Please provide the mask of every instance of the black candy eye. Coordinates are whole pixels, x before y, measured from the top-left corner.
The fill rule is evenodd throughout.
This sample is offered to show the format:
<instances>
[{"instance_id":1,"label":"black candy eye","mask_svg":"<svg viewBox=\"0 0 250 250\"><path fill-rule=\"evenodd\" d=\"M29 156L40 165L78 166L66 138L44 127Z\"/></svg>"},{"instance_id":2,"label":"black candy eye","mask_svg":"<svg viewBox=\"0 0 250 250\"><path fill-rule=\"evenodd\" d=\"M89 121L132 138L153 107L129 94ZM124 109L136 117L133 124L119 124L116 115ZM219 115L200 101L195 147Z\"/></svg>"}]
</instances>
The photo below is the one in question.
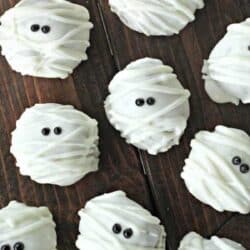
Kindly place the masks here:
<instances>
[{"instance_id":1,"label":"black candy eye","mask_svg":"<svg viewBox=\"0 0 250 250\"><path fill-rule=\"evenodd\" d=\"M249 44L248 49L250 52L250 46Z\"/></svg>"},{"instance_id":2,"label":"black candy eye","mask_svg":"<svg viewBox=\"0 0 250 250\"><path fill-rule=\"evenodd\" d=\"M62 128L60 127L56 127L54 128L54 132L56 135L60 135L62 132Z\"/></svg>"},{"instance_id":3,"label":"black candy eye","mask_svg":"<svg viewBox=\"0 0 250 250\"><path fill-rule=\"evenodd\" d=\"M50 128L43 128L41 132L43 134L41 135L48 136L50 133Z\"/></svg>"},{"instance_id":4,"label":"black candy eye","mask_svg":"<svg viewBox=\"0 0 250 250\"><path fill-rule=\"evenodd\" d=\"M232 163L235 165L240 165L241 163L241 158L239 156L235 156L234 158L233 156Z\"/></svg>"},{"instance_id":5,"label":"black candy eye","mask_svg":"<svg viewBox=\"0 0 250 250\"><path fill-rule=\"evenodd\" d=\"M141 107L142 106L146 103L145 102L143 98L139 98L137 99L136 99L135 103L136 105Z\"/></svg>"},{"instance_id":6,"label":"black candy eye","mask_svg":"<svg viewBox=\"0 0 250 250\"><path fill-rule=\"evenodd\" d=\"M250 170L250 169L249 165L245 164L242 164L240 167L240 172L244 174L248 173Z\"/></svg>"},{"instance_id":7,"label":"black candy eye","mask_svg":"<svg viewBox=\"0 0 250 250\"><path fill-rule=\"evenodd\" d=\"M126 239L128 239L132 237L133 233L132 229L129 228L129 229L124 230L123 234Z\"/></svg>"},{"instance_id":8,"label":"black candy eye","mask_svg":"<svg viewBox=\"0 0 250 250\"><path fill-rule=\"evenodd\" d=\"M16 244L15 242L14 249L15 250L24 250L24 244L21 242L17 242Z\"/></svg>"},{"instance_id":9,"label":"black candy eye","mask_svg":"<svg viewBox=\"0 0 250 250\"><path fill-rule=\"evenodd\" d=\"M112 231L116 234L119 234L122 230L122 228L120 224L114 224L113 229L112 227Z\"/></svg>"},{"instance_id":10,"label":"black candy eye","mask_svg":"<svg viewBox=\"0 0 250 250\"><path fill-rule=\"evenodd\" d=\"M41 27L37 24L33 24L31 27L31 31L33 32L37 32L40 28Z\"/></svg>"},{"instance_id":11,"label":"black candy eye","mask_svg":"<svg viewBox=\"0 0 250 250\"><path fill-rule=\"evenodd\" d=\"M11 250L11 249L10 245L6 244L6 245L1 246L1 250Z\"/></svg>"},{"instance_id":12,"label":"black candy eye","mask_svg":"<svg viewBox=\"0 0 250 250\"><path fill-rule=\"evenodd\" d=\"M150 105L154 105L155 103L155 98L151 97L150 96L147 100L147 104Z\"/></svg>"},{"instance_id":13,"label":"black candy eye","mask_svg":"<svg viewBox=\"0 0 250 250\"><path fill-rule=\"evenodd\" d=\"M50 32L51 29L50 26L46 25L41 28L42 32L46 34Z\"/></svg>"}]
</instances>

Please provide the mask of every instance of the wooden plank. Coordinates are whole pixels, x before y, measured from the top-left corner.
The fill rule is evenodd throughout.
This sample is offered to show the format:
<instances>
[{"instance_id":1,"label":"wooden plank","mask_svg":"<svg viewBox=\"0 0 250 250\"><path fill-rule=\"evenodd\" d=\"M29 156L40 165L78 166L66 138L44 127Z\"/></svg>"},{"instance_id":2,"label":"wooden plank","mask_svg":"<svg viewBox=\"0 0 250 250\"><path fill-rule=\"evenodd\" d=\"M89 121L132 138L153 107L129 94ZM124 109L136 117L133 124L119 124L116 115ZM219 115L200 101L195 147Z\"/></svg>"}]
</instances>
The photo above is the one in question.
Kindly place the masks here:
<instances>
[{"instance_id":1,"label":"wooden plank","mask_svg":"<svg viewBox=\"0 0 250 250\"><path fill-rule=\"evenodd\" d=\"M63 250L70 249L75 249L74 244L76 238L79 219L76 213L85 203L89 199L99 194L119 189L126 191L130 197L154 212L149 189L142 170L137 152L134 148L128 146L109 125L103 111L103 100L107 90L107 84L114 73L114 63L108 47L100 16L95 1L80 1L74 1L83 4L90 10L91 19L95 26L91 34L91 47L88 52L89 60L80 65L71 77L65 80L51 80L28 77L23 77L12 71L4 58L0 56L0 130L1 134L0 141L0 207L5 206L10 200L14 199L25 202L30 205L47 205L53 213L57 224L58 240L58 248ZM72 104L92 117L97 119L100 125L100 144L101 156L100 171L89 175L77 184L70 187L64 188L48 185L39 185L30 180L30 178L21 176L15 166L15 161L9 152L11 138L10 133L15 127L15 123L25 108L38 102L57 102L63 104ZM0 5L0 12L2 13L17 2L13 0L1 0Z\"/></svg>"},{"instance_id":2,"label":"wooden plank","mask_svg":"<svg viewBox=\"0 0 250 250\"><path fill-rule=\"evenodd\" d=\"M117 67L119 70L123 68L130 62L136 59L146 56L160 58L167 64L173 66L179 78L185 87L191 91L192 95L190 102L191 108L191 116L189 120L188 127L182 140L180 145L163 154L156 157L150 156L144 152L140 152L141 159L148 177L158 212L163 220L169 234L168 241L169 249L176 250L180 239L189 231L194 230L206 236L213 234L219 228L233 216L229 213L218 213L209 207L202 204L192 197L187 191L180 177L180 173L184 164L184 159L187 157L190 150L189 144L195 133L202 129L213 129L216 124L223 124L238 127L244 129L248 132L250 123L248 107L242 105L238 108L231 105L217 105L210 100L204 90L204 85L201 79L201 68L203 63L203 59L207 58L212 48L224 34L226 25L232 22L243 20L243 14L248 9L249 16L249 5L248 1L221 0L214 0L206 1L206 7L202 10L198 11L196 21L189 25L181 32L180 36L166 37L148 37L130 30L122 24L116 15L111 12L108 4L108 0L100 1L107 30L109 35L112 49ZM250 241L249 229L248 232L244 232ZM248 6L247 8L242 7L243 3Z\"/></svg>"},{"instance_id":3,"label":"wooden plank","mask_svg":"<svg viewBox=\"0 0 250 250\"><path fill-rule=\"evenodd\" d=\"M247 250L250 249L249 229L250 227L250 216L242 216L238 215L233 218L222 227L217 233L218 236L223 237L229 238L233 240L242 244Z\"/></svg>"}]
</instances>

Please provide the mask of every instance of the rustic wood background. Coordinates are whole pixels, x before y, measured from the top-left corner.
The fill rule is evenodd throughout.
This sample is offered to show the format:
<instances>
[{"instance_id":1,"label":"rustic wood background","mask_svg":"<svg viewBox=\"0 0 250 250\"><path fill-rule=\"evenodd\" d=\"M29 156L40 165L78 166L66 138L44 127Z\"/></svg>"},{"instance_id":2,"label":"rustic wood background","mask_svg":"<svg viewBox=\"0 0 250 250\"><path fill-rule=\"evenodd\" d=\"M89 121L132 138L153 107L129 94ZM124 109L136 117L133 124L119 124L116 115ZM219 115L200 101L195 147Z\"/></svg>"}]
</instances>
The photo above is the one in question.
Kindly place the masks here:
<instances>
[{"instance_id":1,"label":"rustic wood background","mask_svg":"<svg viewBox=\"0 0 250 250\"><path fill-rule=\"evenodd\" d=\"M230 104L226 105L218 105L212 102L205 93L201 76L202 60L208 57L211 50L221 37L225 34L226 26L231 23L241 21L250 15L250 0L206 0L206 7L198 12L196 20L183 30L179 36L155 38L148 38L126 28L110 10L108 4L108 0L74 0L73 2L84 5L90 10L91 20L95 26L91 34L91 47L88 52L89 60L81 64L67 80L52 80L24 77L12 71L4 58L0 56L0 207L6 206L9 201L14 199L25 202L30 205L47 205L53 213L57 224L59 250L69 250L76 249L74 243L78 232L77 228L79 219L76 213L80 208L84 206L87 200L99 194L120 189L126 191L130 197L152 211L152 213L160 217L168 232L167 246L169 250L176 250L181 239L187 232L194 230L207 237L216 234L227 237L240 242L250 249L250 217L229 213L218 213L209 207L202 204L189 194L179 176L190 149L189 144L195 133L202 129L213 129L215 125L222 124L237 127L245 130L250 134L250 124L249 105L241 105L237 107ZM146 56L160 58L167 64L173 66L183 85L191 91L191 117L186 131L180 145L161 155L153 157L128 145L120 138L119 133L110 126L104 114L103 101L107 94L107 87L113 75L131 61ZM100 171L89 175L77 184L67 188L37 184L26 177L21 176L15 166L15 161L9 152L11 138L10 133L15 127L15 122L26 108L39 102L57 102L63 104L71 104L99 121L100 133L100 148L101 152ZM0 13L15 5L18 0L0 0Z\"/></svg>"}]
</instances>

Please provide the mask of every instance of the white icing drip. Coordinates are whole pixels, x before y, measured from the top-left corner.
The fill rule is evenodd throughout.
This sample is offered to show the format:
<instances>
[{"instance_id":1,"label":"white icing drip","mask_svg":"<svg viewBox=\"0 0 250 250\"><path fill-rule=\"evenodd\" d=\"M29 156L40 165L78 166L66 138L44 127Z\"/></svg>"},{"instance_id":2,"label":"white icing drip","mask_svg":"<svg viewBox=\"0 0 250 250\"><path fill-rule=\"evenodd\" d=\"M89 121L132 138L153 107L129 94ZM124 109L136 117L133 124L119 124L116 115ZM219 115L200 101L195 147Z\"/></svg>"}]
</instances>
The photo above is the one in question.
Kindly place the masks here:
<instances>
[{"instance_id":1,"label":"white icing drip","mask_svg":"<svg viewBox=\"0 0 250 250\"><path fill-rule=\"evenodd\" d=\"M212 51L207 61L205 61L203 69L203 77L205 80L205 89L212 100L218 103L225 103L230 102L238 105L241 100L244 103L250 103L250 90L249 83L250 79L249 75L250 65L249 67L250 58L249 54L250 22L250 18L245 21L237 24L233 24L228 27L228 32Z\"/></svg>"},{"instance_id":2,"label":"white icing drip","mask_svg":"<svg viewBox=\"0 0 250 250\"><path fill-rule=\"evenodd\" d=\"M194 12L198 9L204 8L204 4L203 0L155 0L109 0L109 3L113 12L117 14L123 23L133 30L138 32L143 33L148 36L153 35L158 36L163 35L170 36L168 35L178 34L187 24L195 19Z\"/></svg>"},{"instance_id":3,"label":"white icing drip","mask_svg":"<svg viewBox=\"0 0 250 250\"><path fill-rule=\"evenodd\" d=\"M17 128L12 134L12 141L11 152L16 158L18 167L23 175L28 175L34 180L39 183L47 183L65 186L73 184L85 176L88 173L98 170L98 161L99 152L97 147L98 141L98 133L97 122L86 115L70 106L55 104L36 104L35 106L26 110L17 122ZM47 136L43 136L41 132L43 128L49 128L51 133ZM62 130L61 135L55 135L53 129L59 126Z\"/></svg>"},{"instance_id":4,"label":"white icing drip","mask_svg":"<svg viewBox=\"0 0 250 250\"><path fill-rule=\"evenodd\" d=\"M241 244L225 238L220 238L216 236L214 236L209 240L205 239L196 233L194 232L190 232L185 236L181 242L179 247L178 250L246 250Z\"/></svg>"},{"instance_id":5,"label":"white icing drip","mask_svg":"<svg viewBox=\"0 0 250 250\"><path fill-rule=\"evenodd\" d=\"M181 176L183 178L188 189L197 199L211 206L218 211L230 211L245 214L250 213L250 171L247 173L241 173L240 166L233 165L232 160L235 156L239 156L242 160L242 164L250 164L250 158L249 150L250 146L250 139L247 134L240 130L229 128L222 126L217 126L214 132L201 131L196 135L194 140L191 143L192 150L188 158L185 162L186 164L182 173Z\"/></svg>"},{"instance_id":6,"label":"white icing drip","mask_svg":"<svg viewBox=\"0 0 250 250\"><path fill-rule=\"evenodd\" d=\"M79 215L81 218L79 228L80 234L76 242L76 246L80 249L89 248L93 250L109 249L130 250L142 250L165 249L165 240L166 236L164 228L160 224L159 219L153 216L149 212L133 201L127 198L125 193L121 191L117 191L112 193L103 195L95 198L91 200L86 204L85 208L79 211ZM123 231L129 228L133 229L133 234L131 238L127 239L123 238ZM114 224L118 223L122 228L121 234L115 234L112 230Z\"/></svg>"},{"instance_id":7,"label":"white icing drip","mask_svg":"<svg viewBox=\"0 0 250 250\"><path fill-rule=\"evenodd\" d=\"M110 93L105 102L105 109L108 119L128 142L141 149L146 150L151 154L155 154L166 151L174 145L178 144L181 137L186 127L187 120L189 116L189 108L188 99L190 95L189 91L184 89L178 80L171 67L164 65L160 60L148 58L144 58L131 63L122 71L119 72L112 80L109 87ZM146 104L142 107L137 107L134 101L138 98L144 98ZM154 105L147 105L145 99L152 96L156 101Z\"/></svg>"},{"instance_id":8,"label":"white icing drip","mask_svg":"<svg viewBox=\"0 0 250 250\"><path fill-rule=\"evenodd\" d=\"M45 0L41 1L33 0L22 0L19 4L5 12L1 18L0 35L0 44L2 47L2 53L15 71L19 72L23 75L30 75L39 77L56 78L66 78L82 60L87 60L86 50L89 46L89 32L93 25L89 21L89 15L88 11L85 7L68 2L64 0ZM48 24L52 30L46 34L42 33L41 29L35 32L30 31L33 24L39 24L40 28Z\"/></svg>"},{"instance_id":9,"label":"white icing drip","mask_svg":"<svg viewBox=\"0 0 250 250\"><path fill-rule=\"evenodd\" d=\"M56 239L55 224L53 220L52 216L47 207L29 207L24 204L13 201L11 201L8 206L0 210L0 247L6 244L11 246L18 242L22 242L25 246L25 250L56 250ZM46 239L46 241L43 240Z\"/></svg>"}]
</instances>

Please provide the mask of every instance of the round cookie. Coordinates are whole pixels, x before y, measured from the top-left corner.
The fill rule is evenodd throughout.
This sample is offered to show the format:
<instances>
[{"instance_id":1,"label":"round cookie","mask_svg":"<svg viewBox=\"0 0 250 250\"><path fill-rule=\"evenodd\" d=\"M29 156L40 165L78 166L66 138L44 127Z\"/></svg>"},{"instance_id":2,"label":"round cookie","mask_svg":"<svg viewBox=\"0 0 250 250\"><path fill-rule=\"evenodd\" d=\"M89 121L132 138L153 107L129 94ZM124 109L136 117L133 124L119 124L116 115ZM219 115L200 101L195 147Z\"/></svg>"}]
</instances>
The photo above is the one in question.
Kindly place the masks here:
<instances>
[{"instance_id":1,"label":"round cookie","mask_svg":"<svg viewBox=\"0 0 250 250\"><path fill-rule=\"evenodd\" d=\"M224 250L228 249L229 250L246 250L241 244L225 238L220 238L216 236L211 237L211 240L205 239L198 234L194 232L191 232L186 235L181 242L179 247L178 250Z\"/></svg>"},{"instance_id":2,"label":"round cookie","mask_svg":"<svg viewBox=\"0 0 250 250\"><path fill-rule=\"evenodd\" d=\"M187 24L195 19L194 14L196 10L204 7L204 3L203 0L155 0L109 0L109 3L113 12L117 14L123 23L131 29L144 34L148 36L169 36L174 34L178 34Z\"/></svg>"},{"instance_id":3,"label":"round cookie","mask_svg":"<svg viewBox=\"0 0 250 250\"><path fill-rule=\"evenodd\" d=\"M145 58L131 63L123 70L116 75L111 82L109 88L110 93L105 102L105 108L108 119L115 128L121 132L122 137L126 138L126 141L143 150L147 150L150 154L155 155L161 152L165 152L174 145L177 145L186 127L189 114L189 106L188 99L190 95L189 91L184 89L174 73L172 68L163 64L159 59Z\"/></svg>"},{"instance_id":4,"label":"round cookie","mask_svg":"<svg viewBox=\"0 0 250 250\"><path fill-rule=\"evenodd\" d=\"M83 178L85 175L98 169L99 154L98 147L98 134L97 121L88 117L88 116L69 105L52 104L38 104L25 110L25 111L17 122L15 131L12 134L12 138L11 153L16 157L17 165L20 169L21 175L29 176L38 183L47 184L54 184L62 186L67 186L73 184Z\"/></svg>"},{"instance_id":5,"label":"round cookie","mask_svg":"<svg viewBox=\"0 0 250 250\"><path fill-rule=\"evenodd\" d=\"M47 207L29 207L24 204L15 201L11 201L8 206L0 210L0 250L5 250L56 250L57 241L56 239L55 224L51 214Z\"/></svg>"},{"instance_id":6,"label":"round cookie","mask_svg":"<svg viewBox=\"0 0 250 250\"><path fill-rule=\"evenodd\" d=\"M89 12L85 7L62 0L22 0L14 7L8 10L1 16L0 20L1 24L0 29L0 44L2 48L2 53L6 58L13 70L19 72L23 75L29 75L38 77L55 78L66 78L82 60L87 60L86 50L89 46L89 37L90 29L94 26L89 21Z\"/></svg>"},{"instance_id":7,"label":"round cookie","mask_svg":"<svg viewBox=\"0 0 250 250\"><path fill-rule=\"evenodd\" d=\"M130 250L149 250L158 249L165 250L165 244L166 234L164 228L160 223L159 219L151 215L151 213L135 202L126 197L125 193L121 191L117 191L112 193L102 195L91 200L86 204L85 208L79 211L79 215L81 218L79 228L80 234L76 242L76 246L81 250L86 249L98 250L105 249Z\"/></svg>"},{"instance_id":8,"label":"round cookie","mask_svg":"<svg viewBox=\"0 0 250 250\"><path fill-rule=\"evenodd\" d=\"M250 138L244 131L237 129L221 126L217 126L214 132L202 131L196 134L195 139L192 140L191 145L192 149L188 158L185 162L185 166L181 175L189 191L198 199L204 203L209 205L220 212L226 211L237 212L244 214L250 213L250 150Z\"/></svg>"},{"instance_id":9,"label":"round cookie","mask_svg":"<svg viewBox=\"0 0 250 250\"><path fill-rule=\"evenodd\" d=\"M250 102L250 84L249 86L250 78L249 74L250 54L250 43L249 39L250 25L250 19L247 19L246 21L228 26L226 35L223 38L215 47L210 54L209 59L204 62L203 73L203 77L205 80L205 89L211 99L218 103L231 103L238 105L240 101L245 104Z\"/></svg>"}]
</instances>

